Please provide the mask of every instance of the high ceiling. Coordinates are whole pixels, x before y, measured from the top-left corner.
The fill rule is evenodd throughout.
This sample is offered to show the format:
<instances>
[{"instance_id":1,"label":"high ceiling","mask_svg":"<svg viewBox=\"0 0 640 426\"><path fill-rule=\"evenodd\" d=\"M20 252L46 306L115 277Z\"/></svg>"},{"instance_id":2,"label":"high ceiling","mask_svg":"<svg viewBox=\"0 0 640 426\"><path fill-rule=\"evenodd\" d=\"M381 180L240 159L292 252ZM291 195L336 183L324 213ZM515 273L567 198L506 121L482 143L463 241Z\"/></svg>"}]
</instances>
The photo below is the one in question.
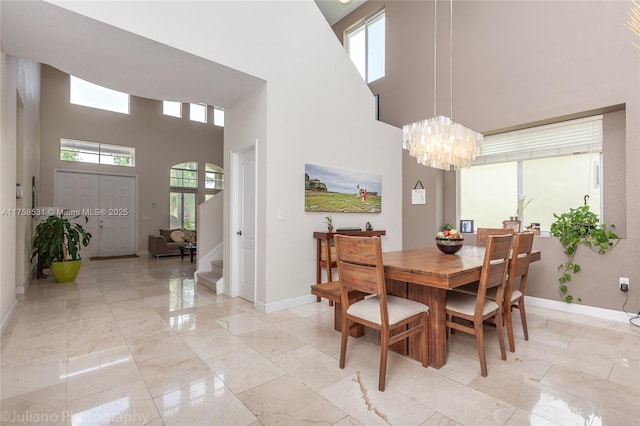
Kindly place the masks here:
<instances>
[{"instance_id":1,"label":"high ceiling","mask_svg":"<svg viewBox=\"0 0 640 426\"><path fill-rule=\"evenodd\" d=\"M341 3L337 0L314 0L330 25L333 25L365 2L367 0L351 0L345 4Z\"/></svg>"}]
</instances>

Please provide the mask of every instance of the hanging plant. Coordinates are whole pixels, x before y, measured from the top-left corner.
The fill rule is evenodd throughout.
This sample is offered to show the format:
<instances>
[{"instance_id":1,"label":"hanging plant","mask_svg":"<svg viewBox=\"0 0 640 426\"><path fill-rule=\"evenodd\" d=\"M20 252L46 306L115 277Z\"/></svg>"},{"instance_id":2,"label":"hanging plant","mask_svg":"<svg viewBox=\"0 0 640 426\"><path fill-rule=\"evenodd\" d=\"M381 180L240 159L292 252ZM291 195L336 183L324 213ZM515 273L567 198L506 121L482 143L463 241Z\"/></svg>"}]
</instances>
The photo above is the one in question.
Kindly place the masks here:
<instances>
[{"instance_id":1,"label":"hanging plant","mask_svg":"<svg viewBox=\"0 0 640 426\"><path fill-rule=\"evenodd\" d=\"M574 301L574 297L569 293L568 283L572 278L572 274L578 273L581 269L580 265L574 263L573 259L579 246L584 245L601 254L605 253L617 244L619 238L614 232L615 226L600 223L598 216L590 210L588 204L577 208L570 208L570 211L559 215L553 214L555 220L551 225L550 231L552 236L557 237L564 248L564 252L567 257L567 261L557 267L561 274L558 279L560 296L565 302L570 303ZM581 302L579 297L576 301Z\"/></svg>"}]
</instances>

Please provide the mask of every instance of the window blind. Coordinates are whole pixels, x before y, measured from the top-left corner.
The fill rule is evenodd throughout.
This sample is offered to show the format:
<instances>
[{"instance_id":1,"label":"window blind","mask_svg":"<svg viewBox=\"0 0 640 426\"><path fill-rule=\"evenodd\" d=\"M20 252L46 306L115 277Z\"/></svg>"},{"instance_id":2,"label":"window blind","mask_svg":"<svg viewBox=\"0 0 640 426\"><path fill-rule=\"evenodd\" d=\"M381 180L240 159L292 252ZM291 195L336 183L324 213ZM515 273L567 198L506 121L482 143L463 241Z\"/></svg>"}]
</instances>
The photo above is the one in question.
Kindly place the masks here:
<instances>
[{"instance_id":1,"label":"window blind","mask_svg":"<svg viewBox=\"0 0 640 426\"><path fill-rule=\"evenodd\" d=\"M602 115L593 116L514 131L484 137L481 148L481 154L476 157L472 165L492 164L504 162L517 161L593 152L598 153L602 151L603 136L602 121Z\"/></svg>"}]
</instances>

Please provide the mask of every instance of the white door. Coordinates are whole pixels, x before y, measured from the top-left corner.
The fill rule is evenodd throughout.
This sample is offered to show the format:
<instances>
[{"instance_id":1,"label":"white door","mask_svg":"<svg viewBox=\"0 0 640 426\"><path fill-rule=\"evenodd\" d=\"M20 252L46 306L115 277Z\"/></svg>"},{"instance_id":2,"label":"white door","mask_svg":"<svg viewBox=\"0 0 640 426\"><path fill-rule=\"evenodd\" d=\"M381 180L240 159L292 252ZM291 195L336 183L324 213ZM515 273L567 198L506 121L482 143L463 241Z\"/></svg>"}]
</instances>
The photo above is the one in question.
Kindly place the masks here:
<instances>
[{"instance_id":1,"label":"white door","mask_svg":"<svg viewBox=\"0 0 640 426\"><path fill-rule=\"evenodd\" d=\"M88 217L88 223L80 222L92 235L90 245L82 250L82 257L127 255L135 253L135 239L137 234L135 226L135 208L136 204L135 183L135 176L119 176L57 171L55 178L55 208L71 209L75 214Z\"/></svg>"},{"instance_id":2,"label":"white door","mask_svg":"<svg viewBox=\"0 0 640 426\"><path fill-rule=\"evenodd\" d=\"M99 179L99 207L102 211L98 219L98 250L99 256L111 256L131 254L135 254L135 212L129 210L135 207L135 182L132 177L122 176L102 175Z\"/></svg>"},{"instance_id":3,"label":"white door","mask_svg":"<svg viewBox=\"0 0 640 426\"><path fill-rule=\"evenodd\" d=\"M238 218L237 222L239 226L237 233L240 240L238 245L239 267L239 277L240 281L239 296L244 299L253 302L255 298L255 194L256 183L255 180L256 175L255 154L255 149L253 148L240 154L238 158L238 163L239 167L238 172L239 183L238 204Z\"/></svg>"},{"instance_id":4,"label":"white door","mask_svg":"<svg viewBox=\"0 0 640 426\"><path fill-rule=\"evenodd\" d=\"M76 214L81 215L98 207L98 175L92 174L65 172L58 171L55 176L55 192L54 207L61 209L68 209L73 210ZM89 245L81 250L81 255L84 259L98 255L97 233L97 216L87 214L88 222L84 224L84 220L78 221L93 237Z\"/></svg>"}]
</instances>

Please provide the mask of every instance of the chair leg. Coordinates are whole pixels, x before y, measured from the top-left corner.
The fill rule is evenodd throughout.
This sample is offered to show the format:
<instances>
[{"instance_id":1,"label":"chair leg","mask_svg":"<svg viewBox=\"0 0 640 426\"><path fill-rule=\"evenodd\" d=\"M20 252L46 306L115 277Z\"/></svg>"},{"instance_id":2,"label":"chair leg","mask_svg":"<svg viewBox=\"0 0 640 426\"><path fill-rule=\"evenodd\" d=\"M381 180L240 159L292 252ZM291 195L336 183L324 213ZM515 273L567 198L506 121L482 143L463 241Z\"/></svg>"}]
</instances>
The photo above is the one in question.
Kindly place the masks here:
<instances>
[{"instance_id":1,"label":"chair leg","mask_svg":"<svg viewBox=\"0 0 640 426\"><path fill-rule=\"evenodd\" d=\"M519 302L518 307L520 313L524 336L525 341L528 341L528 330L526 318L525 308L524 297L522 297Z\"/></svg>"},{"instance_id":2,"label":"chair leg","mask_svg":"<svg viewBox=\"0 0 640 426\"><path fill-rule=\"evenodd\" d=\"M339 366L342 370L345 367L346 353L348 338L349 329L348 322L349 322L345 315L343 315L341 327L341 340L340 357Z\"/></svg>"},{"instance_id":3,"label":"chair leg","mask_svg":"<svg viewBox=\"0 0 640 426\"><path fill-rule=\"evenodd\" d=\"M481 375L486 378L487 372L486 357L484 347L483 325L482 321L474 324L474 326L478 351L480 364L481 368Z\"/></svg>"},{"instance_id":4,"label":"chair leg","mask_svg":"<svg viewBox=\"0 0 640 426\"><path fill-rule=\"evenodd\" d=\"M380 355L379 380L379 391L383 391L385 390L387 358L389 339L389 330L381 330Z\"/></svg>"},{"instance_id":5,"label":"chair leg","mask_svg":"<svg viewBox=\"0 0 640 426\"><path fill-rule=\"evenodd\" d=\"M509 349L511 353L515 352L515 344L513 331L512 316L512 308L510 304L505 308L505 319L509 343Z\"/></svg>"},{"instance_id":6,"label":"chair leg","mask_svg":"<svg viewBox=\"0 0 640 426\"><path fill-rule=\"evenodd\" d=\"M504 362L506 359L506 354L504 338L504 334L502 322L502 314L500 309L497 314L496 322L496 326L498 337L501 354L501 358Z\"/></svg>"},{"instance_id":7,"label":"chair leg","mask_svg":"<svg viewBox=\"0 0 640 426\"><path fill-rule=\"evenodd\" d=\"M422 363L423 367L428 367L429 363L429 343L428 345L429 339L429 318L426 313L423 317L423 329L421 335L421 341Z\"/></svg>"}]
</instances>

